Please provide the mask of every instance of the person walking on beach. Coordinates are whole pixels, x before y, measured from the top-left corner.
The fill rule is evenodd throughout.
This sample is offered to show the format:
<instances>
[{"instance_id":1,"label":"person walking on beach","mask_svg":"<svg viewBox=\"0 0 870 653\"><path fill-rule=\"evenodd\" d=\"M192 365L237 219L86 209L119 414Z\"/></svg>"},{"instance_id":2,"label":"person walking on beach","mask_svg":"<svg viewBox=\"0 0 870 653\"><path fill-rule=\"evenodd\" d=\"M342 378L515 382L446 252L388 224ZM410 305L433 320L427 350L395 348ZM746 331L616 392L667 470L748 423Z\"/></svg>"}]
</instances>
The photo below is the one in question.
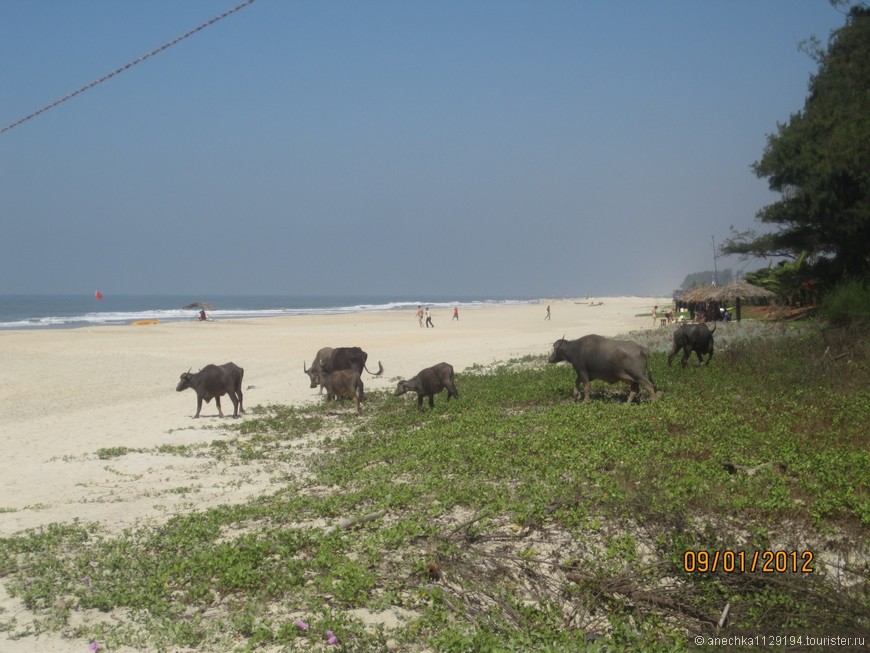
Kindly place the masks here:
<instances>
[{"instance_id":1,"label":"person walking on beach","mask_svg":"<svg viewBox=\"0 0 870 653\"><path fill-rule=\"evenodd\" d=\"M459 320L459 316L458 307L454 307L453 318L451 319L455 320Z\"/></svg>"},{"instance_id":2,"label":"person walking on beach","mask_svg":"<svg viewBox=\"0 0 870 653\"><path fill-rule=\"evenodd\" d=\"M418 322L420 328L423 328L423 321L424 313L422 307L423 306L418 306L417 310L416 315Z\"/></svg>"},{"instance_id":3,"label":"person walking on beach","mask_svg":"<svg viewBox=\"0 0 870 653\"><path fill-rule=\"evenodd\" d=\"M551 318L551 308L549 304L546 309L546 314L544 319L546 320L550 320Z\"/></svg>"},{"instance_id":4,"label":"person walking on beach","mask_svg":"<svg viewBox=\"0 0 870 653\"><path fill-rule=\"evenodd\" d=\"M428 307L426 307L425 312L425 318L426 328L430 327L434 328L434 324L432 323L432 319Z\"/></svg>"}]
</instances>

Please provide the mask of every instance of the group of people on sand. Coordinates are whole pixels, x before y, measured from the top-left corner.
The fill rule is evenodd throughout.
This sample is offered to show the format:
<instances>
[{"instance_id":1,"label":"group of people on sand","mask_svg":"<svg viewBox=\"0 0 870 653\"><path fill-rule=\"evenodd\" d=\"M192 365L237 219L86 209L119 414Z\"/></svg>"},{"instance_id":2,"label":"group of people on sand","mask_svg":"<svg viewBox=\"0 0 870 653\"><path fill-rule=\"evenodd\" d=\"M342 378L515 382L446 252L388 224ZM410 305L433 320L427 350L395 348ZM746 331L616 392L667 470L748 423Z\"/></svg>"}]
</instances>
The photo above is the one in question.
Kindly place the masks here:
<instances>
[{"instance_id":1,"label":"group of people on sand","mask_svg":"<svg viewBox=\"0 0 870 653\"><path fill-rule=\"evenodd\" d=\"M667 324L672 324L674 320L674 313L673 309L669 309L661 314L661 319L665 319ZM652 320L653 326L656 326L657 320L660 319L659 307L655 305L652 311Z\"/></svg>"},{"instance_id":2,"label":"group of people on sand","mask_svg":"<svg viewBox=\"0 0 870 653\"><path fill-rule=\"evenodd\" d=\"M416 315L420 329L424 327L424 318L426 328L434 328L434 326L428 305L425 309L420 305L417 310ZM458 307L454 307L452 320L459 320L459 314Z\"/></svg>"},{"instance_id":3,"label":"group of people on sand","mask_svg":"<svg viewBox=\"0 0 870 653\"><path fill-rule=\"evenodd\" d=\"M420 328L423 328L425 319L425 324L426 328L434 328L428 306L424 309L421 304L417 309L416 316ZM551 306L547 304L544 320L551 320ZM459 314L458 307L454 307L453 312L453 320L459 320Z\"/></svg>"}]
</instances>

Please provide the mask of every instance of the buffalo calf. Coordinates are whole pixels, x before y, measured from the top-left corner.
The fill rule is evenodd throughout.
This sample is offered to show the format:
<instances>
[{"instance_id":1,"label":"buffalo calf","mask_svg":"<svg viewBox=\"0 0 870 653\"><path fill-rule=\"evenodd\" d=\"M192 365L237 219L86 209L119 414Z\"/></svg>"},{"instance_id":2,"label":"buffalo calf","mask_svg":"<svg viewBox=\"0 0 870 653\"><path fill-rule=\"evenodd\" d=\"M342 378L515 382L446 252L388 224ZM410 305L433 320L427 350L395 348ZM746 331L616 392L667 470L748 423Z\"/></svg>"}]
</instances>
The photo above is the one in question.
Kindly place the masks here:
<instances>
[{"instance_id":1,"label":"buffalo calf","mask_svg":"<svg viewBox=\"0 0 870 653\"><path fill-rule=\"evenodd\" d=\"M399 381L394 396L399 396L411 391L417 392L417 408L422 410L423 397L428 397L429 407L434 409L434 395L447 388L448 394L447 401L452 397L460 398L454 384L454 370L451 364L443 362L431 367L423 369L415 376L408 380Z\"/></svg>"},{"instance_id":2,"label":"buffalo calf","mask_svg":"<svg viewBox=\"0 0 870 653\"><path fill-rule=\"evenodd\" d=\"M364 398L364 387L359 372L353 369L336 370L329 374L326 380L325 386L326 390L325 411L328 411L329 407L331 401L347 398L352 398L354 401L357 415L361 415L361 407L360 403Z\"/></svg>"},{"instance_id":3,"label":"buffalo calf","mask_svg":"<svg viewBox=\"0 0 870 653\"><path fill-rule=\"evenodd\" d=\"M193 388L197 396L197 409L194 419L200 416L203 400L208 403L214 398L220 417L224 417L219 398L224 395L229 395L234 407L234 417L238 417L240 412L244 414L242 385L244 369L231 362L220 366L209 364L196 373L186 372L181 374L176 390L180 392L188 388Z\"/></svg>"}]
</instances>

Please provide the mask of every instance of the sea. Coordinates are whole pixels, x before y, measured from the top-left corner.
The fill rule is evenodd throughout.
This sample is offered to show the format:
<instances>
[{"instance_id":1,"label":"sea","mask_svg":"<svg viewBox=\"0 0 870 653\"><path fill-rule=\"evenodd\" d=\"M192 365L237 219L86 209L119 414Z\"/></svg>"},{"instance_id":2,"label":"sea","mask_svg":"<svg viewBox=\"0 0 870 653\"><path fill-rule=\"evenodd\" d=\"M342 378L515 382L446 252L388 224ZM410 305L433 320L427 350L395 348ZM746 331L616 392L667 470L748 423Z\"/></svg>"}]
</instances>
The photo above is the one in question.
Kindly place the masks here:
<instances>
[{"instance_id":1,"label":"sea","mask_svg":"<svg viewBox=\"0 0 870 653\"><path fill-rule=\"evenodd\" d=\"M156 320L162 323L197 320L200 308L186 308L198 302L207 304L206 311L208 318L214 320L304 315L320 315L386 311L415 311L418 305L428 306L436 317L439 310L452 317L453 307L459 308L500 304L537 303L538 299L514 297L433 296L435 297L340 296L220 295L196 297L176 295L114 295L110 293L87 295L0 295L0 330L23 329L57 329L107 325L120 325L142 320Z\"/></svg>"}]
</instances>

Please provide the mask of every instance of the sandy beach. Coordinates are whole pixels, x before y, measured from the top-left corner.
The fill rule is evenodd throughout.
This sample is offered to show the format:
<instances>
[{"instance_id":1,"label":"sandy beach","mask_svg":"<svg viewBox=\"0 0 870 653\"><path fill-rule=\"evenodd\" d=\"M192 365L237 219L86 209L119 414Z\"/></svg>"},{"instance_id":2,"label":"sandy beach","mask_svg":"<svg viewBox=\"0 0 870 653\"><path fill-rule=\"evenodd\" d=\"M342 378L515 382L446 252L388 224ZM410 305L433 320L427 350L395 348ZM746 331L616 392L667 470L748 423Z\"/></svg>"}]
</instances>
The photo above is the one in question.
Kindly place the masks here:
<instances>
[{"instance_id":1,"label":"sandy beach","mask_svg":"<svg viewBox=\"0 0 870 653\"><path fill-rule=\"evenodd\" d=\"M183 322L141 326L128 325L58 330L0 331L0 400L5 408L0 415L3 456L0 460L0 537L52 522L80 518L122 527L153 512L143 505L141 513L121 498L127 478L107 471L95 452L105 448L147 449L164 444L183 444L216 438L233 419L220 420L214 402L205 405L200 420L192 420L196 404L194 391L175 392L181 372L231 360L244 368L245 405L298 404L323 400L310 386L303 369L321 346L360 346L369 353L370 370L381 360L386 371L379 379L363 374L367 389L395 388L396 379L411 377L424 367L446 360L460 373L465 368L548 351L552 342L564 335L572 339L592 332L610 336L651 327L650 317L636 317L668 301L660 298L623 297L542 301L538 304L506 304L464 309L456 321L449 310L433 313L434 328L419 328L414 313L395 311L206 322ZM136 475L161 463L160 457L142 456L141 469L123 469L119 473ZM95 501L95 494L114 494L111 503ZM233 405L224 397L223 412L231 414ZM136 456L124 456L126 465L135 466ZM552 306L552 320L544 320L547 304ZM167 455L168 464L179 464Z\"/></svg>"},{"instance_id":2,"label":"sandy beach","mask_svg":"<svg viewBox=\"0 0 870 653\"><path fill-rule=\"evenodd\" d=\"M162 521L180 512L243 501L270 489L269 475L203 464L199 459L154 451L161 445L186 445L228 437L226 427L238 421L218 418L214 402L204 405L201 419L192 419L197 402L193 391L175 392L180 373L212 363L234 362L244 368L245 406L323 401L302 370L321 346L360 346L369 353L369 369L376 369L379 360L386 370L380 379L363 374L367 389L394 388L397 380L415 375L420 369L445 360L455 366L460 392L462 370L476 364L484 365L526 355L547 353L555 339L597 333L610 336L653 327L649 315L653 305L668 305L668 299L645 297L545 300L537 304L499 304L461 310L459 321L447 310L433 312L434 328L419 328L413 312L398 311L217 321L115 326L57 330L0 331L0 398L5 409L0 414L0 440L4 454L0 460L0 537L54 522L97 521L112 531L139 524ZM142 451L106 460L96 455L99 450L120 447ZM223 411L232 415L232 404L225 398ZM552 319L544 320L548 303L552 306Z\"/></svg>"}]
</instances>

